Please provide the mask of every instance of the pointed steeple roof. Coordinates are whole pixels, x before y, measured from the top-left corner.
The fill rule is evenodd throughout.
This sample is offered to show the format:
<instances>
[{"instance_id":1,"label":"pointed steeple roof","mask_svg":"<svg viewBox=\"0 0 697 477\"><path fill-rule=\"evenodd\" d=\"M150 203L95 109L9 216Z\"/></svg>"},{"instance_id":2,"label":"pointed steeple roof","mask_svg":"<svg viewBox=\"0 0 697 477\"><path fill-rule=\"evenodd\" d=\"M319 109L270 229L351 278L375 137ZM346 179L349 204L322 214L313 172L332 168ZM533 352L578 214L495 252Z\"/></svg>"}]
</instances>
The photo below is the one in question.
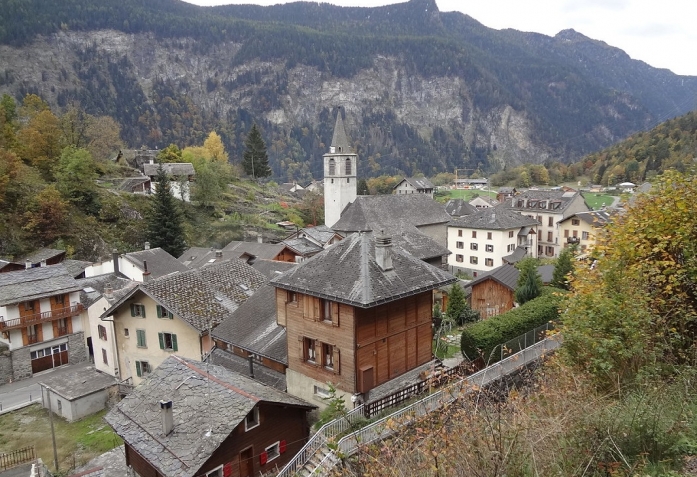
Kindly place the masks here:
<instances>
[{"instance_id":1,"label":"pointed steeple roof","mask_svg":"<svg viewBox=\"0 0 697 477\"><path fill-rule=\"evenodd\" d=\"M337 117L332 140L331 145L334 149L335 152L349 153L350 149L349 142L346 134L342 118L341 110L339 109L337 113Z\"/></svg>"}]
</instances>

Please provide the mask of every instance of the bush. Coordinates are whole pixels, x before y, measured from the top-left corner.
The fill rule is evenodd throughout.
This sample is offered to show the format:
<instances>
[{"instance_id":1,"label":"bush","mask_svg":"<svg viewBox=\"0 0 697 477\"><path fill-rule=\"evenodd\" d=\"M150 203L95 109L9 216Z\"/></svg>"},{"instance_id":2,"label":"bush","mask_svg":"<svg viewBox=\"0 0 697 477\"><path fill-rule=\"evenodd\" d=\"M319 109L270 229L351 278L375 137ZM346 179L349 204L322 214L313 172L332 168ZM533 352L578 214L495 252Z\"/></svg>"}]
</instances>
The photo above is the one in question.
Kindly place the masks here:
<instances>
[{"instance_id":1,"label":"bush","mask_svg":"<svg viewBox=\"0 0 697 477\"><path fill-rule=\"evenodd\" d=\"M464 356L471 360L482 356L486 362L495 361L495 357L491 355L495 348L504 343L548 322L559 320L559 311L562 295L557 289L556 293L545 288L543 295L503 314L483 320L466 327L462 333L461 342L461 349Z\"/></svg>"}]
</instances>

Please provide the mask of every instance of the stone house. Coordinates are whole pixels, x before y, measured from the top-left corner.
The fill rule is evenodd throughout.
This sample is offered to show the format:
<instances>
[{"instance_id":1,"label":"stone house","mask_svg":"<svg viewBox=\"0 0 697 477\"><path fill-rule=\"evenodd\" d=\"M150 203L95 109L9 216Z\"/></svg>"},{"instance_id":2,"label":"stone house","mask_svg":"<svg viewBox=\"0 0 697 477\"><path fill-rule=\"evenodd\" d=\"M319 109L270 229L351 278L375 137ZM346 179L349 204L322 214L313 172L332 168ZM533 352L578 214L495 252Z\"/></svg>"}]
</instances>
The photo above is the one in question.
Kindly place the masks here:
<instances>
[{"instance_id":1,"label":"stone house","mask_svg":"<svg viewBox=\"0 0 697 477\"><path fill-rule=\"evenodd\" d=\"M404 178L393 187L393 193L398 195L407 194L414 194L414 193L427 195L432 198L434 193L435 186L425 177L418 177L416 178Z\"/></svg>"},{"instance_id":2,"label":"stone house","mask_svg":"<svg viewBox=\"0 0 697 477\"><path fill-rule=\"evenodd\" d=\"M190 163L161 163L165 172L170 179L170 187L172 196L180 200L190 202L190 183L194 181L195 173L194 166ZM156 189L156 183L158 171L160 164L157 164L153 161L143 165L143 174L149 178L149 183L150 193L155 193Z\"/></svg>"}]
</instances>

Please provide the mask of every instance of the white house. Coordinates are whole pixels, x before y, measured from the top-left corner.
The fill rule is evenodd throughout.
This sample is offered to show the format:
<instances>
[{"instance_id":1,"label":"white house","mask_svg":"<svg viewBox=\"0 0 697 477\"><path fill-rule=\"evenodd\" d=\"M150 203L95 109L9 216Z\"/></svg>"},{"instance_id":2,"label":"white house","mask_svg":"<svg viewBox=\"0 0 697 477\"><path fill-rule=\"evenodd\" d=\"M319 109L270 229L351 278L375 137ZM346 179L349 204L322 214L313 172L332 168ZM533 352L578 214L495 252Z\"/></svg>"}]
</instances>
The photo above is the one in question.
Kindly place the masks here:
<instances>
[{"instance_id":1,"label":"white house","mask_svg":"<svg viewBox=\"0 0 697 477\"><path fill-rule=\"evenodd\" d=\"M193 165L190 163L161 163L165 172L170 179L170 187L172 196L178 199L188 202L190 201L190 183L194 180L195 172ZM150 178L150 189L151 193L155 193L156 189L156 182L158 171L160 164L155 164L153 160L148 164L143 165L144 174Z\"/></svg>"},{"instance_id":2,"label":"white house","mask_svg":"<svg viewBox=\"0 0 697 477\"><path fill-rule=\"evenodd\" d=\"M416 178L404 178L394 186L393 191L394 194L412 194L416 193L421 194L426 194L433 198L434 186L426 177L418 177Z\"/></svg>"}]
</instances>

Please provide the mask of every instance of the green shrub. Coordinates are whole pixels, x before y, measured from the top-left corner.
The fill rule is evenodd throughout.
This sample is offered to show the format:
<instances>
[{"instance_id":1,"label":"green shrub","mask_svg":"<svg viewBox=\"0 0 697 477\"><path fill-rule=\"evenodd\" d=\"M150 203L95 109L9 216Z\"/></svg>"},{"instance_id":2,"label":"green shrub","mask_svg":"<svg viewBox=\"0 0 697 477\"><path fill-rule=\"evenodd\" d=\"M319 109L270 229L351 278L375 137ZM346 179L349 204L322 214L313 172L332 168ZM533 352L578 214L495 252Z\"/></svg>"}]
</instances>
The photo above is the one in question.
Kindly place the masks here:
<instances>
[{"instance_id":1,"label":"green shrub","mask_svg":"<svg viewBox=\"0 0 697 477\"><path fill-rule=\"evenodd\" d=\"M482 356L486 362L492 362L497 359L491 354L498 346L531 330L548 322L559 320L559 307L562 296L561 292L557 290L553 292L548 289L544 289L543 295L503 314L482 320L466 327L462 333L461 342L461 349L464 356L472 360Z\"/></svg>"}]
</instances>

